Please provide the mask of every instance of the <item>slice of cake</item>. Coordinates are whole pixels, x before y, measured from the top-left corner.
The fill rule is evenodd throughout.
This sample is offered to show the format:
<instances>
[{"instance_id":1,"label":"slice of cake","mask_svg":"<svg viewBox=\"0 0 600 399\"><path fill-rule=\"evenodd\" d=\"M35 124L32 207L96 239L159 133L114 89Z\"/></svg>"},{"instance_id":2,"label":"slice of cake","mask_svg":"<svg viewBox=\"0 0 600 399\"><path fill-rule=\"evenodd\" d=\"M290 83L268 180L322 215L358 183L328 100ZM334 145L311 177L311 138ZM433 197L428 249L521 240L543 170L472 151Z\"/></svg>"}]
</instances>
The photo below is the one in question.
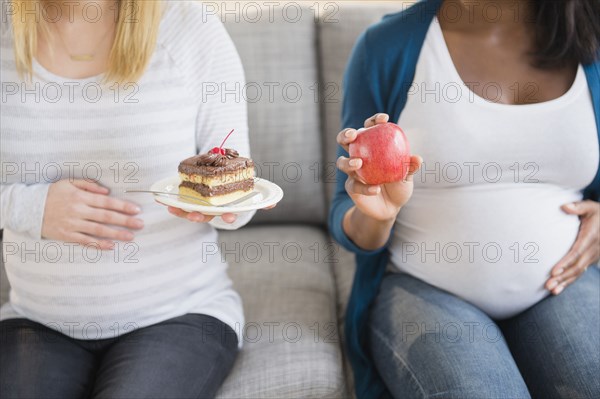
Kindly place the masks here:
<instances>
[{"instance_id":1,"label":"slice of cake","mask_svg":"<svg viewBox=\"0 0 600 399\"><path fill-rule=\"evenodd\" d=\"M215 148L207 153L189 158L181 162L178 169L181 180L179 190L180 194L200 199L214 205L222 205L236 200L252 192L254 188L254 162L248 158L240 157L236 150Z\"/></svg>"}]
</instances>

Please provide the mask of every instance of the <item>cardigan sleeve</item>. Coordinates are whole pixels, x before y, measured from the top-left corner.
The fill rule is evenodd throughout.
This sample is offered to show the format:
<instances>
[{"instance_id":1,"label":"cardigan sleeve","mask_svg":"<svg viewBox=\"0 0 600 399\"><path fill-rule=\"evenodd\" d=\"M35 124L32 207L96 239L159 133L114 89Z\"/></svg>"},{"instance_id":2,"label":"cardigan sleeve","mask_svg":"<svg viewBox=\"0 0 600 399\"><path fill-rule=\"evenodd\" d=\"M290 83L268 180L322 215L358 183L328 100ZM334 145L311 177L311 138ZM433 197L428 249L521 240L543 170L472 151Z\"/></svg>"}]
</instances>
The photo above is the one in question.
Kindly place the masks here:
<instances>
[{"instance_id":1,"label":"cardigan sleeve","mask_svg":"<svg viewBox=\"0 0 600 399\"><path fill-rule=\"evenodd\" d=\"M365 120L382 110L381 100L377 98L376 93L372 85L375 80L368 66L370 60L368 54L368 30L358 40L354 48L346 70L343 83L344 97L342 108L342 127L347 128L362 128ZM385 247L372 251L363 250L351 241L344 231L342 225L343 219L348 210L355 204L345 190L345 182L348 175L337 169L335 191L329 214L329 225L330 231L335 240L348 250L357 254L367 255L381 252ZM348 156L347 152L340 146L338 146L337 156Z\"/></svg>"}]
</instances>

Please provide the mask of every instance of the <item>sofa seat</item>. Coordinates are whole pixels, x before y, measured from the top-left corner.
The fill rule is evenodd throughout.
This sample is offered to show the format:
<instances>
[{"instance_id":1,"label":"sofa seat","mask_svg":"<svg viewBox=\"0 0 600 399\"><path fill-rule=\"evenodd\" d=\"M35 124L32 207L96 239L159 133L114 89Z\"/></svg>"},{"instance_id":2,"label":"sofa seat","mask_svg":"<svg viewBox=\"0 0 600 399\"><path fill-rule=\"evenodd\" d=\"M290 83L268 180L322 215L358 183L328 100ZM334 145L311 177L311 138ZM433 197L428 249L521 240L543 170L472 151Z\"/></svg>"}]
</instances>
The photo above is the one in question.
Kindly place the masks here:
<instances>
[{"instance_id":1,"label":"sofa seat","mask_svg":"<svg viewBox=\"0 0 600 399\"><path fill-rule=\"evenodd\" d=\"M246 321L244 344L232 372L222 387L218 398L328 398L347 397L337 324L335 284L330 262L337 256L327 251L328 237L321 228L295 225L291 226L270 225L248 227L239 231L220 233L224 257L230 264L229 274L243 299Z\"/></svg>"}]
</instances>

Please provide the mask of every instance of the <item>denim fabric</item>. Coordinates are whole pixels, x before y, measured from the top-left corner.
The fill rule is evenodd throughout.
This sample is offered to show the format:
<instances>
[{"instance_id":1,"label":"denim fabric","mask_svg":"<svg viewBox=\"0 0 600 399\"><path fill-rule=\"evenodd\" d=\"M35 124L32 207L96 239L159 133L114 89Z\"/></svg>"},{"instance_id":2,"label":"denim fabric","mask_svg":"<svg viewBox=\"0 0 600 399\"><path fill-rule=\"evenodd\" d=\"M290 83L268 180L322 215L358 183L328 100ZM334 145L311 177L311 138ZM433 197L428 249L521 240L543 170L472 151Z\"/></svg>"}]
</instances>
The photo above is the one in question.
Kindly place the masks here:
<instances>
[{"instance_id":1,"label":"denim fabric","mask_svg":"<svg viewBox=\"0 0 600 399\"><path fill-rule=\"evenodd\" d=\"M213 317L196 314L189 314L136 330L114 339L96 340L75 340L42 325L25 319L11 319L0 322L0 395L3 399L16 398L142 398L213 398L232 367L237 354L237 336L230 327Z\"/></svg>"},{"instance_id":2,"label":"denim fabric","mask_svg":"<svg viewBox=\"0 0 600 399\"><path fill-rule=\"evenodd\" d=\"M379 295L372 309L369 327L369 346L379 372L392 395L397 398L550 398L600 398L600 274L599 268L591 267L583 276L557 296L550 296L513 318L497 321L491 319L479 309L457 297L406 274L389 274L384 278Z\"/></svg>"}]
</instances>

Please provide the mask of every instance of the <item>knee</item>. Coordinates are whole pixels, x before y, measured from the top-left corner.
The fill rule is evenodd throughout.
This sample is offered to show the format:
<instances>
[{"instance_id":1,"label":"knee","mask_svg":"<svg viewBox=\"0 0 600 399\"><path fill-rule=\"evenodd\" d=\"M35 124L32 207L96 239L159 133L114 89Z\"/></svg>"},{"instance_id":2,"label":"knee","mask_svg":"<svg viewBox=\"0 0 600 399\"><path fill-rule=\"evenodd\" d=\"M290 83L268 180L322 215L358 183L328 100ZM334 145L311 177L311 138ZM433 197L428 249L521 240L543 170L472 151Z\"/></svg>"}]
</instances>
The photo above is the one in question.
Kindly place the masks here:
<instances>
[{"instance_id":1,"label":"knee","mask_svg":"<svg viewBox=\"0 0 600 399\"><path fill-rule=\"evenodd\" d=\"M437 375L442 384L437 384L427 391L426 398L453 398L470 399L493 398L507 398L530 399L531 396L524 382L520 377L509 380L500 379L494 374L486 375L457 376L450 372L442 376Z\"/></svg>"},{"instance_id":2,"label":"knee","mask_svg":"<svg viewBox=\"0 0 600 399\"><path fill-rule=\"evenodd\" d=\"M434 340L417 340L408 345L402 345L375 328L370 328L370 347L377 369L389 391L397 398L459 398L463 399L500 398L513 398L526 399L531 397L524 380L509 353L502 345L474 343L446 345Z\"/></svg>"},{"instance_id":3,"label":"knee","mask_svg":"<svg viewBox=\"0 0 600 399\"><path fill-rule=\"evenodd\" d=\"M398 364L382 374L386 385L395 398L421 398L425 399L444 398L476 399L487 398L507 398L530 399L531 396L527 387L522 378L518 375L510 379L500 375L492 369L492 365L476 370L458 370L450 366L436 365L425 371L424 375L420 375L406 368L404 364Z\"/></svg>"}]
</instances>

